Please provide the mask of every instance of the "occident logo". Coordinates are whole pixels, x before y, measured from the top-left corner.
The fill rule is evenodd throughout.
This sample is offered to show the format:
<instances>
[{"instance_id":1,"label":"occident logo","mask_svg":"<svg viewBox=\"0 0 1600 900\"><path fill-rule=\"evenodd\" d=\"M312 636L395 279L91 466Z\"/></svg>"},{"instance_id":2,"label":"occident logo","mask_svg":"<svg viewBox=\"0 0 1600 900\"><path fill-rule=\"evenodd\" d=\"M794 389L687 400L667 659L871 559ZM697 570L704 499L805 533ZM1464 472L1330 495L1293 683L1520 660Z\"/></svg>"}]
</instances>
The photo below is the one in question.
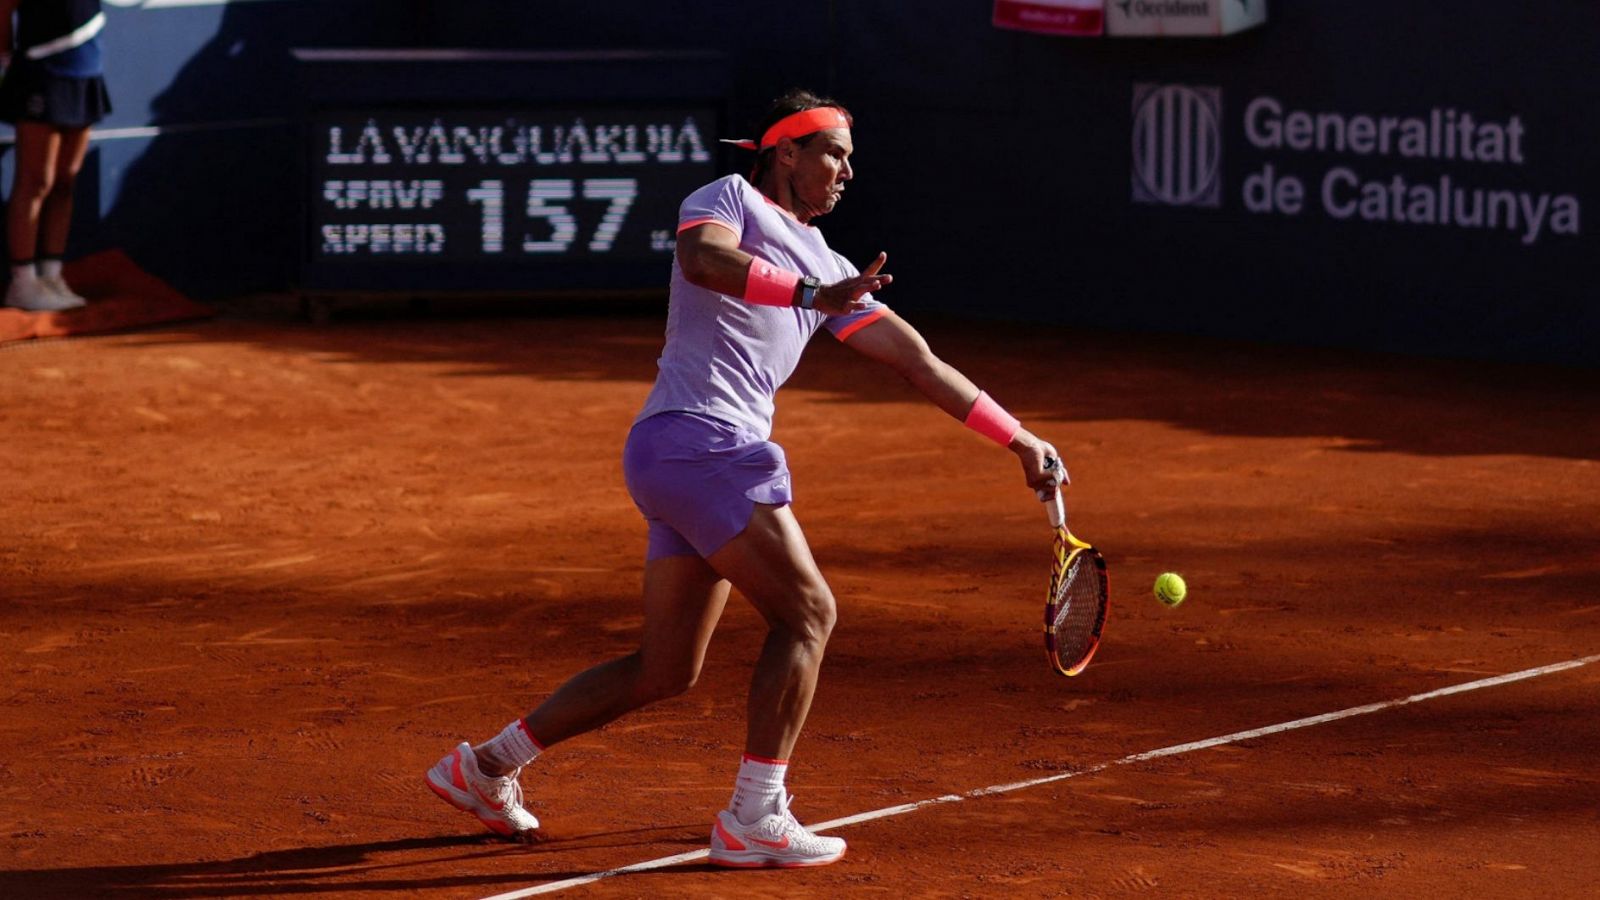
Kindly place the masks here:
<instances>
[{"instance_id":1,"label":"occident logo","mask_svg":"<svg viewBox=\"0 0 1600 900\"><path fill-rule=\"evenodd\" d=\"M1205 17L1211 14L1209 0L1115 0L1116 4L1128 17Z\"/></svg>"},{"instance_id":2,"label":"occident logo","mask_svg":"<svg viewBox=\"0 0 1600 900\"><path fill-rule=\"evenodd\" d=\"M1221 88L1208 86L1134 84L1132 107L1132 195L1135 202L1175 206L1218 207L1221 199L1222 105Z\"/></svg>"}]
</instances>

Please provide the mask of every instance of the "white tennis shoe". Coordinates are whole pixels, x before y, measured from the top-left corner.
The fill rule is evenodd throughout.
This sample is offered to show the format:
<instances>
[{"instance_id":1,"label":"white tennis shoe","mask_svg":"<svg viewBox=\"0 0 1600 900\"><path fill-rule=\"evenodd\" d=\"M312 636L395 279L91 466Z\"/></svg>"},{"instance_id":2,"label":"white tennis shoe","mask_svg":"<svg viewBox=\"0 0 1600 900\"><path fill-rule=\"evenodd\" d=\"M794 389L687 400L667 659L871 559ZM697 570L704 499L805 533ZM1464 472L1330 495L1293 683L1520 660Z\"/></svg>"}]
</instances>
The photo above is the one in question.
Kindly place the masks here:
<instances>
[{"instance_id":1,"label":"white tennis shoe","mask_svg":"<svg viewBox=\"0 0 1600 900\"><path fill-rule=\"evenodd\" d=\"M815 835L803 827L787 809L792 796L779 801L777 810L762 817L750 825L742 825L730 811L724 810L718 814L712 830L709 857L710 862L717 865L742 868L771 867L785 868L828 865L845 856L846 843L843 839Z\"/></svg>"},{"instance_id":2,"label":"white tennis shoe","mask_svg":"<svg viewBox=\"0 0 1600 900\"><path fill-rule=\"evenodd\" d=\"M522 791L517 779L520 769L501 777L486 776L481 772L470 744L463 742L428 771L425 777L429 788L442 799L458 809L473 814L490 830L500 835L521 840L532 840L540 821L524 808Z\"/></svg>"},{"instance_id":3,"label":"white tennis shoe","mask_svg":"<svg viewBox=\"0 0 1600 900\"><path fill-rule=\"evenodd\" d=\"M52 290L39 279L13 279L7 290L4 302L6 306L31 311L62 311L83 306L85 301L75 295L69 296L58 294Z\"/></svg>"},{"instance_id":4,"label":"white tennis shoe","mask_svg":"<svg viewBox=\"0 0 1600 900\"><path fill-rule=\"evenodd\" d=\"M37 279L47 292L54 295L60 303L64 304L64 308L75 308L84 306L88 303L85 298L73 291L61 276L40 275Z\"/></svg>"}]
</instances>

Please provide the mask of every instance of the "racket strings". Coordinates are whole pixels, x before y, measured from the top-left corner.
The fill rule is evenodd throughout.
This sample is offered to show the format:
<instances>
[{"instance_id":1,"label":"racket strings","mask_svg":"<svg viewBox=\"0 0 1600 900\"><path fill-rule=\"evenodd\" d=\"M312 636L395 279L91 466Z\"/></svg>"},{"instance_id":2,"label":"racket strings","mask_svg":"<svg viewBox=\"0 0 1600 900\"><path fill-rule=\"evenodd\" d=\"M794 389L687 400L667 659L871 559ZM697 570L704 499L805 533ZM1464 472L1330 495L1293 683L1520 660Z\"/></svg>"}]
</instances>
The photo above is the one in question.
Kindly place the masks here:
<instances>
[{"instance_id":1,"label":"racket strings","mask_svg":"<svg viewBox=\"0 0 1600 900\"><path fill-rule=\"evenodd\" d=\"M1068 665L1084 656L1096 642L1100 627L1104 597L1104 583L1092 554L1088 552L1079 552L1072 557L1058 578L1053 593L1057 608L1052 623L1055 629L1057 658Z\"/></svg>"}]
</instances>

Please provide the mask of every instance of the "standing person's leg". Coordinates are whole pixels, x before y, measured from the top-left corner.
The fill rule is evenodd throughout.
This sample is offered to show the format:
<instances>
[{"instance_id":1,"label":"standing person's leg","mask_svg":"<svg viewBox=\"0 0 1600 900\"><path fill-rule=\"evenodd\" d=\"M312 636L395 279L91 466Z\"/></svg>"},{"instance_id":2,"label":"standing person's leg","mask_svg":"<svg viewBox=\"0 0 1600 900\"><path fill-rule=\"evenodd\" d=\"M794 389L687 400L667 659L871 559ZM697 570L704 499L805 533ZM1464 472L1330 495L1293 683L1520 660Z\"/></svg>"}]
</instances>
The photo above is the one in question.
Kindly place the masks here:
<instances>
[{"instance_id":1,"label":"standing person's leg","mask_svg":"<svg viewBox=\"0 0 1600 900\"><path fill-rule=\"evenodd\" d=\"M798 522L788 505L757 504L745 530L707 560L752 602L768 622L769 630L753 676L749 699L747 740L729 809L719 813L713 828L710 857L713 863L735 867L824 865L841 859L847 847L842 839L818 836L804 829L789 811L784 782L789 757L808 714L826 644L836 621L836 602L815 562Z\"/></svg>"},{"instance_id":2,"label":"standing person's leg","mask_svg":"<svg viewBox=\"0 0 1600 900\"><path fill-rule=\"evenodd\" d=\"M727 601L730 585L697 556L666 556L646 562L643 597L644 622L639 651L595 666L574 676L525 718L512 722L494 738L475 747L463 743L428 771L427 781L436 794L461 809L473 813L490 829L508 837L529 837L539 821L524 809L517 777L521 767L536 758L546 747L599 727L641 706L682 693L694 684L703 663L706 648Z\"/></svg>"},{"instance_id":3,"label":"standing person's leg","mask_svg":"<svg viewBox=\"0 0 1600 900\"><path fill-rule=\"evenodd\" d=\"M32 121L19 121L15 128L16 158L12 189L7 208L7 238L11 267L11 281L5 302L10 306L39 311L65 309L75 305L53 295L39 281L35 270L42 206L52 189L61 141L59 132L48 124Z\"/></svg>"},{"instance_id":4,"label":"standing person's leg","mask_svg":"<svg viewBox=\"0 0 1600 900\"><path fill-rule=\"evenodd\" d=\"M63 278L61 271L71 225L74 202L75 180L82 168L89 142L89 128L60 128L50 188L44 197L39 210L39 235L37 253L39 279L49 291L78 305L85 303L83 298L72 291Z\"/></svg>"}]
</instances>

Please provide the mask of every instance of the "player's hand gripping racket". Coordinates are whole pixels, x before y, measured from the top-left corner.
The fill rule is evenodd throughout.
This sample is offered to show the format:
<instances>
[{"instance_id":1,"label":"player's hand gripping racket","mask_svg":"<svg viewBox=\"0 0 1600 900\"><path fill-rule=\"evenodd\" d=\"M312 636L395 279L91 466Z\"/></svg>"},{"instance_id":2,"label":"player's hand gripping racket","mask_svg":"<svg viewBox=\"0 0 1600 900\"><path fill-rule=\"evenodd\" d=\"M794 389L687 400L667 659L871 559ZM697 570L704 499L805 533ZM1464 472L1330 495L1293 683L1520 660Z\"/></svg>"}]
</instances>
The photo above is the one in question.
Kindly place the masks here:
<instances>
[{"instance_id":1,"label":"player's hand gripping racket","mask_svg":"<svg viewBox=\"0 0 1600 900\"><path fill-rule=\"evenodd\" d=\"M1109 585L1106 565L1100 553L1069 531L1059 485L1049 492L1040 491L1040 499L1046 503L1048 519L1055 530L1052 568L1044 614L1044 636L1049 661L1055 670L1065 676L1076 676L1088 665L1099 644L1108 611ZM1048 457L1044 466L1048 470L1060 466L1059 460Z\"/></svg>"}]
</instances>

